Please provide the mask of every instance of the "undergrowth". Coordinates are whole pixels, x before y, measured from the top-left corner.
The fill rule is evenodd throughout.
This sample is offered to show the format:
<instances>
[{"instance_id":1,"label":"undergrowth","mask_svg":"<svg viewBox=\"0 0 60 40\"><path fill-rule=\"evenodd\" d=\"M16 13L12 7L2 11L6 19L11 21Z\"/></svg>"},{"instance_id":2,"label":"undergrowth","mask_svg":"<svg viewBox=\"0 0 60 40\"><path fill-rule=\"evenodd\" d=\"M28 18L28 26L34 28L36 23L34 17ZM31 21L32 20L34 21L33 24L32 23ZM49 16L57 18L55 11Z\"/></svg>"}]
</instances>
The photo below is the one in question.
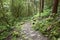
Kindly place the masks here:
<instances>
[{"instance_id":1,"label":"undergrowth","mask_svg":"<svg viewBox=\"0 0 60 40\"><path fill-rule=\"evenodd\" d=\"M38 14L37 19L35 18L37 17L33 17L32 21L33 25L33 29L40 32L44 35L46 36L51 40L60 40L60 16L59 18L60 15L58 14L57 14L53 16L53 14L49 14L48 12L40 14L40 18ZM45 15L44 16L44 14L45 14ZM43 16L42 17L42 15L43 15ZM48 17L48 15L49 15L49 16Z\"/></svg>"}]
</instances>

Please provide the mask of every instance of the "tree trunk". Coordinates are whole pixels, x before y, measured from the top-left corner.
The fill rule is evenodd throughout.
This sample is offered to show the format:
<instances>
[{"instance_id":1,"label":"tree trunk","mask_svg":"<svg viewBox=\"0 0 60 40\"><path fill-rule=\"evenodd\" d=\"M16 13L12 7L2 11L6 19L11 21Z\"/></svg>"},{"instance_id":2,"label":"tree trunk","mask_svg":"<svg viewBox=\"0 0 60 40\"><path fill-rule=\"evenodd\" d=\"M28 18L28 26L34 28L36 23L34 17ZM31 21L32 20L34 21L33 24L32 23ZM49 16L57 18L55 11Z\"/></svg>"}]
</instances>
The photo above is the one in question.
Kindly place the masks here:
<instances>
[{"instance_id":1,"label":"tree trunk","mask_svg":"<svg viewBox=\"0 0 60 40\"><path fill-rule=\"evenodd\" d=\"M54 0L53 3L54 1L53 6L52 13L55 13L53 14L57 13L58 5L58 0Z\"/></svg>"},{"instance_id":2,"label":"tree trunk","mask_svg":"<svg viewBox=\"0 0 60 40\"><path fill-rule=\"evenodd\" d=\"M40 13L43 12L44 6L44 0L40 0Z\"/></svg>"}]
</instances>

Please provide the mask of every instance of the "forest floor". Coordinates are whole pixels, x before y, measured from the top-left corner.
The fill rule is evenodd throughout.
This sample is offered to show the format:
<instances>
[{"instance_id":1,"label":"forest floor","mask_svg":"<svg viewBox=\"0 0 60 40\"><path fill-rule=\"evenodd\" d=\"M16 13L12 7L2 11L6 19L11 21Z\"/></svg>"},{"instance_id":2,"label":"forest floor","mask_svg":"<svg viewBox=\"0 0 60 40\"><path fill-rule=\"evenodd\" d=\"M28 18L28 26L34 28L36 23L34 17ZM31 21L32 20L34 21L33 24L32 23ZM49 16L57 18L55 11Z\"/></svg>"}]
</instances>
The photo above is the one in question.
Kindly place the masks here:
<instances>
[{"instance_id":1,"label":"forest floor","mask_svg":"<svg viewBox=\"0 0 60 40\"><path fill-rule=\"evenodd\" d=\"M42 34L37 31L33 30L32 27L32 23L30 22L26 22L21 26L23 27L22 31L22 35L24 33L25 36L23 37L25 38L20 40L48 40L48 38L43 36Z\"/></svg>"}]
</instances>

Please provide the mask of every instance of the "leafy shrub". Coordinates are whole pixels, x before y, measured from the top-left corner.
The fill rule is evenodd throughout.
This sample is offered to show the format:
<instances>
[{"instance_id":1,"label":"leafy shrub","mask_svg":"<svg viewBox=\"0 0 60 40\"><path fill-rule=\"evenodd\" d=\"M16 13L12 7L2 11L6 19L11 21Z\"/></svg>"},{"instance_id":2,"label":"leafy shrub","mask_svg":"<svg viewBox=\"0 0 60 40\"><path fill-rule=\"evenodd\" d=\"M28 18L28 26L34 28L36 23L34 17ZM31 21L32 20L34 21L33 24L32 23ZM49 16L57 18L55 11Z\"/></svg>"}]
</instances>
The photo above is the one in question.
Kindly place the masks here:
<instances>
[{"instance_id":1,"label":"leafy shrub","mask_svg":"<svg viewBox=\"0 0 60 40\"><path fill-rule=\"evenodd\" d=\"M45 16L48 15L48 14L46 14L47 15L41 14L44 15L44 16L41 17L45 17L45 18L42 18L41 20L38 20L41 16L37 19L36 20L38 20L38 21L34 21L35 18L33 19L33 21L32 21L34 24L33 24L33 29L35 29L36 31L38 31L44 34L43 35L48 36L50 38L50 40L57 40L58 38L60 38L60 35L59 34L60 34L60 25L59 24L60 24L60 19L59 19L59 15L57 14L54 17L51 15L47 17L45 17Z\"/></svg>"}]
</instances>

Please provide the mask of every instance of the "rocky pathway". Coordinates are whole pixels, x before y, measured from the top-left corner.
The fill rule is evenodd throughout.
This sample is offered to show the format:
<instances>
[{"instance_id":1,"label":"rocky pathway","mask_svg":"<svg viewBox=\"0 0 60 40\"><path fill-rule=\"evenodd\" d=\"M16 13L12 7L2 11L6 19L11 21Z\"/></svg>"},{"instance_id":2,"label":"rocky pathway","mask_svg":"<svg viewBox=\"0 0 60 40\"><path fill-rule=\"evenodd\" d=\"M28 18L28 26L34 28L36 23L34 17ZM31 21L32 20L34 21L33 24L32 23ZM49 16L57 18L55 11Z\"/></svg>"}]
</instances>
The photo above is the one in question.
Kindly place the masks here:
<instances>
[{"instance_id":1,"label":"rocky pathway","mask_svg":"<svg viewBox=\"0 0 60 40\"><path fill-rule=\"evenodd\" d=\"M32 28L32 26L31 22L25 22L23 25L22 33L26 34L25 35L25 39L23 40L48 40L47 37L45 37L40 33L38 31L34 31Z\"/></svg>"}]
</instances>

